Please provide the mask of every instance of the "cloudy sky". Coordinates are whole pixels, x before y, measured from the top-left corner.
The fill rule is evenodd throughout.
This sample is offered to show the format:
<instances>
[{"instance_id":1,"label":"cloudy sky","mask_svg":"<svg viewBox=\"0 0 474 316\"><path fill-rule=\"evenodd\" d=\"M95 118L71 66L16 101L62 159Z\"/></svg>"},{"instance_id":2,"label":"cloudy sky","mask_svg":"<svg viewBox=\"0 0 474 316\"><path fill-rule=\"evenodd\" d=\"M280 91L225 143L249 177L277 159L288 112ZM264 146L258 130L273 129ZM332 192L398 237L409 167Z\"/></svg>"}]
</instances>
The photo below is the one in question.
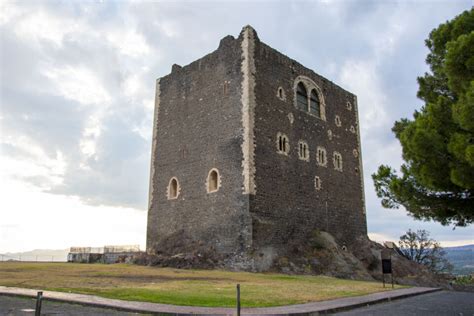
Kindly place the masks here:
<instances>
[{"instance_id":1,"label":"cloudy sky","mask_svg":"<svg viewBox=\"0 0 474 316\"><path fill-rule=\"evenodd\" d=\"M74 245L145 244L147 197L155 79L169 73L173 63L185 65L216 49L221 38L229 34L237 36L244 25L251 24L264 42L358 95L360 116L369 233L372 238L378 240L395 240L408 229L426 229L445 246L473 243L474 228L453 228L411 219L404 210L385 210L375 195L370 176L381 163L397 167L401 164L401 148L391 132L393 122L402 117L409 117L422 104L416 97L416 78L427 70L424 60L427 52L423 42L433 28L472 6L472 1L301 1L183 2L93 1L25 1L0 3L1 64L0 98L0 253L40 248L59 249Z\"/></svg>"}]
</instances>

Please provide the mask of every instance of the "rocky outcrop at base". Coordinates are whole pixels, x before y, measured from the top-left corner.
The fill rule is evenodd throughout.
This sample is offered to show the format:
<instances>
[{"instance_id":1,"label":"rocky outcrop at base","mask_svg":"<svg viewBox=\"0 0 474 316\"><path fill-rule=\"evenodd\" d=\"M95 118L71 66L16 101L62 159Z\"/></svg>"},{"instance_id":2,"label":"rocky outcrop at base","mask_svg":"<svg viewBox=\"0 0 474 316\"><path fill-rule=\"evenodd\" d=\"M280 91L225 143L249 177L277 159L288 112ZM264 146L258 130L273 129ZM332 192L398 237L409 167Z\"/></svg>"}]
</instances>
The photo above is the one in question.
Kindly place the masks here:
<instances>
[{"instance_id":1,"label":"rocky outcrop at base","mask_svg":"<svg viewBox=\"0 0 474 316\"><path fill-rule=\"evenodd\" d=\"M382 281L381 251L388 248L365 237L361 237L349 245L339 245L331 235L325 232L316 231L304 244L285 245L285 251L274 248L261 249L257 252L245 252L234 254L220 254L213 249L208 249L201 242L181 238L179 245L174 244L172 240L168 240L153 253L136 257L136 263L164 267L214 269L221 269L258 272L273 272L293 274L324 275L347 279L360 280L375 280ZM442 276L432 273L425 267L407 259L391 249L393 275L395 283L406 285L450 288L449 282ZM385 280L391 280L387 276Z\"/></svg>"}]
</instances>

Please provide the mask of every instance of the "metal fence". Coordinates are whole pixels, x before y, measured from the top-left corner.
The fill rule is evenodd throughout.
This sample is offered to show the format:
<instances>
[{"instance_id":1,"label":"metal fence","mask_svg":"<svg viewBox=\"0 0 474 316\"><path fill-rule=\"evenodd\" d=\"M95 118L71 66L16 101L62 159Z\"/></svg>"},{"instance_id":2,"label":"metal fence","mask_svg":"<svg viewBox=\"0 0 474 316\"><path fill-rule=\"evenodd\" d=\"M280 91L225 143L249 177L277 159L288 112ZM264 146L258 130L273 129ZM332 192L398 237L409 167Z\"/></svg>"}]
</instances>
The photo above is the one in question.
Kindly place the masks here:
<instances>
[{"instance_id":1,"label":"metal fence","mask_svg":"<svg viewBox=\"0 0 474 316\"><path fill-rule=\"evenodd\" d=\"M87 254L85 253L94 254L99 254L116 253L139 252L140 252L140 246L138 245L107 245L103 247L70 247L70 252L68 253L83 254Z\"/></svg>"},{"instance_id":2,"label":"metal fence","mask_svg":"<svg viewBox=\"0 0 474 316\"><path fill-rule=\"evenodd\" d=\"M66 256L62 256L56 255L57 256L39 255L18 255L4 254L0 254L0 261L3 262L9 262L7 261L14 262L47 262L64 262L68 261Z\"/></svg>"}]
</instances>

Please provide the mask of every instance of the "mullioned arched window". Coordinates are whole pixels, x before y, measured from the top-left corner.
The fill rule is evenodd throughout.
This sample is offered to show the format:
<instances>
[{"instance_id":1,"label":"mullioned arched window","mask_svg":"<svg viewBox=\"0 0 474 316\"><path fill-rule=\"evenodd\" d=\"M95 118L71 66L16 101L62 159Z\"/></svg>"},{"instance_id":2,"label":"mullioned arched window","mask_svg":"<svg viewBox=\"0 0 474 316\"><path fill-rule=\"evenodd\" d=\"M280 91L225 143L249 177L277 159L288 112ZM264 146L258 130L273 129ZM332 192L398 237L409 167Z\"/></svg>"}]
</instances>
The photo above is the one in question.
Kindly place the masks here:
<instances>
[{"instance_id":1,"label":"mullioned arched window","mask_svg":"<svg viewBox=\"0 0 474 316\"><path fill-rule=\"evenodd\" d=\"M288 137L284 134L280 133L277 133L277 152L286 155L288 155L290 148Z\"/></svg>"},{"instance_id":2,"label":"mullioned arched window","mask_svg":"<svg viewBox=\"0 0 474 316\"><path fill-rule=\"evenodd\" d=\"M298 76L295 80L294 90L295 94L294 102L297 109L305 112L322 119L326 121L326 116L324 96L323 97L322 91L312 80L307 77L303 76Z\"/></svg>"}]
</instances>

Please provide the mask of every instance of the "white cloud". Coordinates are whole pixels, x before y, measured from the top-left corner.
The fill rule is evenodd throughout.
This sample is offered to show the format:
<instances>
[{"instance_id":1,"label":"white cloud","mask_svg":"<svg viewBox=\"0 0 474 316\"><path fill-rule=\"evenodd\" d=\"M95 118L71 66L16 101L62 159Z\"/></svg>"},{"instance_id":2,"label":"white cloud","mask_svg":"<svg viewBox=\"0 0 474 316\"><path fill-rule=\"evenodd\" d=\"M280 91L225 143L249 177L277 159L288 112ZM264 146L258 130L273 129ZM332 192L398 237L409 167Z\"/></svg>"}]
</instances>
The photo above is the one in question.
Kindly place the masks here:
<instances>
[{"instance_id":1,"label":"white cloud","mask_svg":"<svg viewBox=\"0 0 474 316\"><path fill-rule=\"evenodd\" d=\"M2 220L0 224L0 253L23 251L34 249L63 249L73 246L102 246L108 244L140 244L143 250L145 246L146 213L135 209L126 208L84 205L78 197L56 195L45 193L22 182L4 178L0 185L0 189L2 193L2 206L0 210L0 216Z\"/></svg>"},{"instance_id":2,"label":"white cloud","mask_svg":"<svg viewBox=\"0 0 474 316\"><path fill-rule=\"evenodd\" d=\"M151 53L151 49L147 42L145 38L142 34L138 33L132 29L122 29L120 30L109 31L106 37L115 47L117 47L120 53L134 58L143 57Z\"/></svg>"},{"instance_id":3,"label":"white cloud","mask_svg":"<svg viewBox=\"0 0 474 316\"><path fill-rule=\"evenodd\" d=\"M43 75L50 79L56 88L48 92L57 94L67 99L73 100L85 105L106 106L110 104L112 98L95 72L83 66L64 66L66 67L49 68L43 70Z\"/></svg>"},{"instance_id":4,"label":"white cloud","mask_svg":"<svg viewBox=\"0 0 474 316\"><path fill-rule=\"evenodd\" d=\"M6 155L0 155L0 179L18 178L23 179L40 177L45 180L41 182L45 189L62 183L67 164L63 153L58 150L55 157L50 157L41 147L26 136L15 137L11 136L4 137L0 137L0 143L4 145L8 145L23 153L21 156L10 157Z\"/></svg>"},{"instance_id":5,"label":"white cloud","mask_svg":"<svg viewBox=\"0 0 474 316\"><path fill-rule=\"evenodd\" d=\"M20 8L12 3L10 3L6 1L2 1L0 4L0 25L6 24L10 22L11 20L16 19L22 14L22 12Z\"/></svg>"},{"instance_id":6,"label":"white cloud","mask_svg":"<svg viewBox=\"0 0 474 316\"><path fill-rule=\"evenodd\" d=\"M374 62L366 61L358 61L352 60L346 62L341 68L339 80L343 85L358 96L359 115L362 138L368 136L367 134L382 126L385 126L390 123L387 114L386 109L388 105L386 101L387 100L380 83L377 73L377 67Z\"/></svg>"},{"instance_id":7,"label":"white cloud","mask_svg":"<svg viewBox=\"0 0 474 316\"><path fill-rule=\"evenodd\" d=\"M62 42L65 36L72 33L80 31L84 31L79 23L73 19L52 14L43 10L38 8L30 11L24 10L20 15L18 7L15 8L11 7L11 10L16 13L15 25L14 30L18 37L26 41L34 41L38 42L45 41L51 42L58 46L62 45ZM11 22L11 15L4 20Z\"/></svg>"},{"instance_id":8,"label":"white cloud","mask_svg":"<svg viewBox=\"0 0 474 316\"><path fill-rule=\"evenodd\" d=\"M85 167L87 159L92 158L97 159L96 152L97 154L97 141L101 134L102 128L102 120L104 116L104 111L97 110L86 119L85 126L82 133L82 137L80 140L79 145L80 149L84 156L84 158L82 161L82 165Z\"/></svg>"}]
</instances>

